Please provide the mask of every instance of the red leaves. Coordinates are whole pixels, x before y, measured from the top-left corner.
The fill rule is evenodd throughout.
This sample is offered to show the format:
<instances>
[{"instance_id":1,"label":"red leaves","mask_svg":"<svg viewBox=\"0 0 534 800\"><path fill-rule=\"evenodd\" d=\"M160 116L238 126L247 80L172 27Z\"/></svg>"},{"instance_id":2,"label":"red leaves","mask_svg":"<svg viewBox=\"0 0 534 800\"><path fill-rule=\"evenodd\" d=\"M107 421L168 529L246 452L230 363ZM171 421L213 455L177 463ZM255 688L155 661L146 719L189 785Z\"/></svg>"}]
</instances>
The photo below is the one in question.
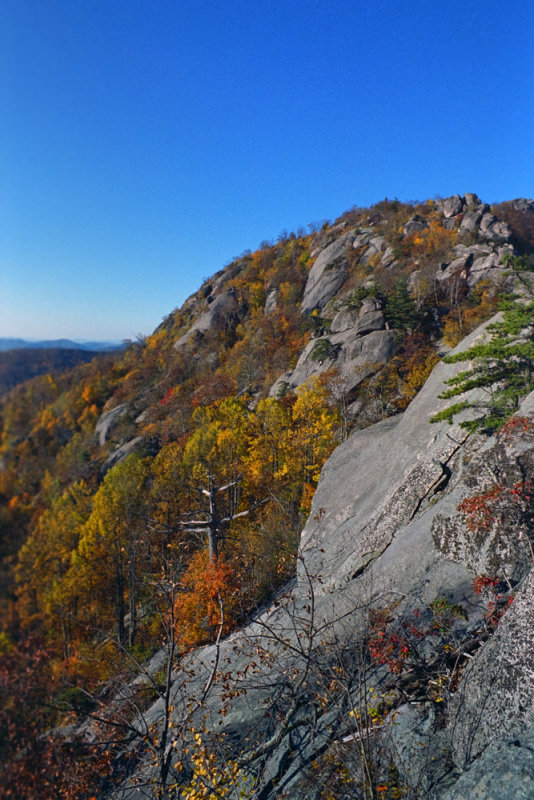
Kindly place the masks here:
<instances>
[{"instance_id":1,"label":"red leaves","mask_svg":"<svg viewBox=\"0 0 534 800\"><path fill-rule=\"evenodd\" d=\"M485 590L493 588L498 586L500 582L499 578L495 577L490 577L482 574L477 576L474 581L474 590L476 594L481 594Z\"/></svg>"},{"instance_id":2,"label":"red leaves","mask_svg":"<svg viewBox=\"0 0 534 800\"><path fill-rule=\"evenodd\" d=\"M409 642L402 627L397 629L393 628L388 609L374 610L371 625L371 633L368 644L368 649L372 659L376 664L387 665L390 672L397 674L401 673L411 653Z\"/></svg>"},{"instance_id":3,"label":"red leaves","mask_svg":"<svg viewBox=\"0 0 534 800\"><path fill-rule=\"evenodd\" d=\"M531 499L531 494L533 490L533 484L531 480L527 480L525 481L521 481L514 484L510 491L513 500L517 503L523 502L530 503Z\"/></svg>"},{"instance_id":4,"label":"red leaves","mask_svg":"<svg viewBox=\"0 0 534 800\"><path fill-rule=\"evenodd\" d=\"M171 387L166 393L160 401L161 405L165 405L171 400L172 396L175 391L175 387Z\"/></svg>"},{"instance_id":5,"label":"red leaves","mask_svg":"<svg viewBox=\"0 0 534 800\"><path fill-rule=\"evenodd\" d=\"M531 515L530 505L534 489L534 483L530 480L523 480L515 483L509 488L499 483L492 486L485 492L466 498L458 505L457 510L464 514L467 529L474 533L480 533L491 528L495 522L511 521L510 515L512 511L511 503L519 507L518 511L520 515ZM520 519L514 521L519 524Z\"/></svg>"},{"instance_id":6,"label":"red leaves","mask_svg":"<svg viewBox=\"0 0 534 800\"><path fill-rule=\"evenodd\" d=\"M502 427L499 432L499 436L503 438L505 441L510 442L515 436L531 432L534 428L532 421L528 417L514 415L508 419L506 423Z\"/></svg>"},{"instance_id":7,"label":"red leaves","mask_svg":"<svg viewBox=\"0 0 534 800\"><path fill-rule=\"evenodd\" d=\"M511 594L504 598L501 591L505 584L496 576L489 576L481 574L476 576L474 583L474 590L476 594L484 594L491 597L484 615L487 625L492 628L495 628L504 614L514 601L515 595Z\"/></svg>"},{"instance_id":8,"label":"red leaves","mask_svg":"<svg viewBox=\"0 0 534 800\"><path fill-rule=\"evenodd\" d=\"M494 517L495 504L506 489L502 484L496 484L485 492L465 499L458 505L457 510L464 514L467 528L473 532L480 532L485 529L489 529Z\"/></svg>"}]
</instances>

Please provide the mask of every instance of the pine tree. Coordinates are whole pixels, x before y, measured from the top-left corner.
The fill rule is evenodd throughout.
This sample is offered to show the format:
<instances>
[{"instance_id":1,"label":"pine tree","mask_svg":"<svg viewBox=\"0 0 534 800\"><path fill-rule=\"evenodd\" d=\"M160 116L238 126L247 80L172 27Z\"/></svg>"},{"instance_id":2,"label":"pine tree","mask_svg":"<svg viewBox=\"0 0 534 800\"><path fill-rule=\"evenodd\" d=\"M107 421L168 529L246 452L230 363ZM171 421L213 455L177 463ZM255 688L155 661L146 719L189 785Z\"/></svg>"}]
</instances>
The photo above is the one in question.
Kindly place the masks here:
<instances>
[{"instance_id":1,"label":"pine tree","mask_svg":"<svg viewBox=\"0 0 534 800\"><path fill-rule=\"evenodd\" d=\"M385 315L388 322L392 328L403 330L413 330L417 324L418 318L415 303L408 289L406 279L398 279L392 292L386 299Z\"/></svg>"},{"instance_id":2,"label":"pine tree","mask_svg":"<svg viewBox=\"0 0 534 800\"><path fill-rule=\"evenodd\" d=\"M459 423L466 430L492 433L500 428L512 414L516 412L523 397L534 388L534 300L507 296L501 302L502 319L489 326L490 339L444 359L445 363L453 363L473 361L473 366L446 381L450 388L439 396L446 399L458 397L471 390L478 389L484 391L473 398L460 400L431 418L431 422L446 420L452 423L454 417L461 412L471 410L475 415ZM513 262L512 267L515 273L521 269L522 264Z\"/></svg>"}]
</instances>

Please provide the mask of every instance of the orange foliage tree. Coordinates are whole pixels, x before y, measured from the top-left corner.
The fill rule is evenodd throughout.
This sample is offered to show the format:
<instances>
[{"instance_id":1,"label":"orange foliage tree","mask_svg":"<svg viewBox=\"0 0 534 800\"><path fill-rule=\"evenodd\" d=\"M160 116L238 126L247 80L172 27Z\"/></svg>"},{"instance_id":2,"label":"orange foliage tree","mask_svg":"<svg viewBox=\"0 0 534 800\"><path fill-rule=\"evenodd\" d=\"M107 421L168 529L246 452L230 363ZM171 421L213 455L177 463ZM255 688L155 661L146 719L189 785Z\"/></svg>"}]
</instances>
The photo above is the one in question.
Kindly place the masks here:
<instances>
[{"instance_id":1,"label":"orange foliage tree","mask_svg":"<svg viewBox=\"0 0 534 800\"><path fill-rule=\"evenodd\" d=\"M212 641L218 636L228 633L236 623L240 609L239 600L239 586L235 571L222 554L215 559L209 557L209 553L203 550L197 552L192 558L188 568L180 581L180 588L175 605L175 614L177 638L179 644L186 649L208 641Z\"/></svg>"}]
</instances>

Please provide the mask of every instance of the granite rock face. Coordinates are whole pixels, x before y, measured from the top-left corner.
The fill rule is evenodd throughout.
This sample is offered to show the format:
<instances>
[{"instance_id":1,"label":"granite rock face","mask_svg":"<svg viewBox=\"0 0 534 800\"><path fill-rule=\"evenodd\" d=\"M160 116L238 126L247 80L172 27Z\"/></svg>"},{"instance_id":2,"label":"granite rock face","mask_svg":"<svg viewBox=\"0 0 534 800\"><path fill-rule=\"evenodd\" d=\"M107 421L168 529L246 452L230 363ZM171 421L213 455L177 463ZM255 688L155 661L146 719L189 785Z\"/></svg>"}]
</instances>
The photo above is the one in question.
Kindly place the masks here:
<instances>
[{"instance_id":1,"label":"granite rock face","mask_svg":"<svg viewBox=\"0 0 534 800\"><path fill-rule=\"evenodd\" d=\"M102 467L102 472L105 472L113 466L117 464L124 459L141 446L144 440L143 436L137 436L130 440L119 445L107 458Z\"/></svg>"},{"instance_id":2,"label":"granite rock face","mask_svg":"<svg viewBox=\"0 0 534 800\"><path fill-rule=\"evenodd\" d=\"M489 439L443 423L430 425L427 420L447 404L438 398L446 380L463 367L440 363L406 412L356 432L338 447L325 465L302 537L297 579L249 624L219 644L195 650L176 673L173 689L174 725L179 728L182 710L194 706L194 697L204 696L202 707L190 719L226 743L228 757L237 759L257 776L256 795L263 800L320 798L312 765L343 751L344 763L361 770L360 732L351 709L369 708L369 685L381 696L383 722L368 739L373 753L387 753L388 770L392 764L413 798L432 800L468 798L526 798L532 796L534 768L533 716L534 712L534 607L531 548L532 529L528 507L520 520L517 506L507 505L506 491L534 479L534 442L530 434ZM365 647L373 614L384 614L399 636L411 626L421 632L412 643L418 655L396 674L383 664L370 661ZM506 490L486 538L467 527L459 509L462 500L490 489L497 479ZM499 577L506 603L497 607L500 621L490 622L489 598L475 592L474 578L483 570ZM431 610L437 601L463 610L446 635L435 632ZM144 714L143 724L158 726L165 710L161 700ZM519 414L534 421L534 397L525 399ZM465 349L486 335L484 325L458 346ZM149 762L139 765L138 778L147 778L151 768ZM136 789L125 786L120 798L137 798ZM343 689L335 693L341 669ZM363 340L388 331L375 331L359 339ZM335 328L347 325L342 316Z\"/></svg>"},{"instance_id":3,"label":"granite rock face","mask_svg":"<svg viewBox=\"0 0 534 800\"><path fill-rule=\"evenodd\" d=\"M345 255L347 248L351 247L355 236L354 232L348 232L337 239L323 250L317 257L309 273L301 304L302 313L309 313L315 308L323 308L336 294L346 280L348 273Z\"/></svg>"},{"instance_id":4,"label":"granite rock face","mask_svg":"<svg viewBox=\"0 0 534 800\"><path fill-rule=\"evenodd\" d=\"M461 213L465 202L458 194L438 201L438 207L442 212L445 218L453 217Z\"/></svg>"},{"instance_id":5,"label":"granite rock face","mask_svg":"<svg viewBox=\"0 0 534 800\"><path fill-rule=\"evenodd\" d=\"M334 333L326 337L311 340L302 352L295 369L283 375L273 386L270 391L271 396L278 396L282 390L295 389L311 378L335 367L344 383L345 391L349 392L386 363L394 352L395 340L394 332L387 330L367 330L365 334L360 335L357 322L354 328ZM321 342L325 342L330 354L323 357L315 355ZM380 311L374 318L376 325L383 323L383 316Z\"/></svg>"},{"instance_id":6,"label":"granite rock face","mask_svg":"<svg viewBox=\"0 0 534 800\"><path fill-rule=\"evenodd\" d=\"M386 765L398 774L411 800L534 797L534 678L533 557L534 519L527 490L534 478L534 396L525 399L519 413L529 422L518 435L486 437L468 434L459 425L429 424L429 419L449 403L439 398L447 379L466 367L440 363L406 411L355 432L336 449L324 467L301 540L296 579L241 629L219 643L194 650L175 671L171 697L173 727L179 729L186 711L193 709L188 724L225 743L225 758L238 761L257 778L256 796L262 800L319 800L322 791L316 775L339 755L363 782L359 720L376 701L381 723L364 731L376 762L387 753ZM374 227L332 230L313 254L300 308L307 322L317 323L294 368L280 377L270 390L273 396L298 387L314 376L336 367L348 394L395 355L396 332L388 329L383 299L352 291L351 268L357 264L359 288L373 294L369 273L376 264L393 281L396 259L406 259L401 248L429 226L425 220L414 217L395 231L395 246ZM436 222L448 231L461 231L461 243L447 251L442 263L413 263L408 285L416 293L416 279L437 281L445 291L475 286L479 281L504 282L506 256L513 253L509 230L475 194L438 200ZM212 280L192 307L190 327L175 345L180 348L240 315L239 299L222 274ZM388 619L382 635L391 630L399 641L411 630L410 658L396 673L369 655L373 620ZM476 496L488 498L489 517L481 526L464 512ZM436 630L435 604L460 610L445 632ZM146 710L139 724L159 727L166 710L161 700ZM284 300L275 287L266 287L265 311L274 313ZM463 350L486 336L484 325L458 346ZM150 776L151 763L139 763L136 775L141 783ZM140 796L130 781L114 799ZM114 418L103 417L97 434L105 439ZM486 580L490 588L476 592L476 578ZM379 701L369 695L370 685L379 694Z\"/></svg>"},{"instance_id":7,"label":"granite rock face","mask_svg":"<svg viewBox=\"0 0 534 800\"><path fill-rule=\"evenodd\" d=\"M302 352L294 369L282 375L269 391L272 396L277 396L281 390L294 389L306 382L313 375L318 375L334 367L338 370L346 392L350 392L363 381L387 363L393 354L395 347L395 336L393 331L386 329L385 315L380 303L371 297L365 297L358 307L343 305L331 321L328 334L311 339Z\"/></svg>"},{"instance_id":8,"label":"granite rock face","mask_svg":"<svg viewBox=\"0 0 534 800\"><path fill-rule=\"evenodd\" d=\"M349 392L384 365L395 352L393 338L387 330L383 308L369 296L355 309L348 301L351 291L343 288L349 276L347 253L351 248L359 253L359 264L364 268L377 263L382 268L393 270L396 264L395 249L384 236L378 234L372 225L343 233L315 256L304 291L301 308L304 313L321 313L329 324L328 329L304 348L295 369L281 376L271 388L270 394L275 396L284 388L294 389L310 378L334 367L338 368ZM469 244L461 243L453 247L454 257L437 264L433 280L455 292L472 288L482 281L503 286L507 274L506 259L514 253L509 227L493 215L488 207L474 193L437 200L436 206L442 217L438 222L442 227L457 230ZM428 221L416 214L402 228L402 237L409 237L429 229ZM419 280L428 281L428 273L421 277L420 270L414 269L408 279L408 289L416 294ZM328 340L322 347L318 342L321 338ZM314 354L323 353L322 358L315 358ZM374 337L364 341L372 333Z\"/></svg>"},{"instance_id":9,"label":"granite rock face","mask_svg":"<svg viewBox=\"0 0 534 800\"><path fill-rule=\"evenodd\" d=\"M506 738L489 746L465 773L461 775L450 790L442 796L442 800L531 800L534 792L534 731L528 728L524 733L512 739Z\"/></svg>"},{"instance_id":10,"label":"granite rock face","mask_svg":"<svg viewBox=\"0 0 534 800\"><path fill-rule=\"evenodd\" d=\"M461 767L468 765L481 755L485 749L500 742L503 736L510 738L523 735L534 723L534 576L529 573L493 636L465 669L459 690L455 695L451 710L452 739L456 763Z\"/></svg>"},{"instance_id":11,"label":"granite rock face","mask_svg":"<svg viewBox=\"0 0 534 800\"><path fill-rule=\"evenodd\" d=\"M194 338L218 327L224 326L227 320L239 316L239 304L236 292L231 289L214 296L210 294L207 299L209 305L207 310L200 314L188 331L175 343L175 347L179 349L191 342Z\"/></svg>"},{"instance_id":12,"label":"granite rock face","mask_svg":"<svg viewBox=\"0 0 534 800\"><path fill-rule=\"evenodd\" d=\"M113 427L121 417L128 413L128 408L126 404L120 404L109 410L103 412L99 418L95 427L95 435L98 440L99 445L103 446L108 438Z\"/></svg>"}]
</instances>

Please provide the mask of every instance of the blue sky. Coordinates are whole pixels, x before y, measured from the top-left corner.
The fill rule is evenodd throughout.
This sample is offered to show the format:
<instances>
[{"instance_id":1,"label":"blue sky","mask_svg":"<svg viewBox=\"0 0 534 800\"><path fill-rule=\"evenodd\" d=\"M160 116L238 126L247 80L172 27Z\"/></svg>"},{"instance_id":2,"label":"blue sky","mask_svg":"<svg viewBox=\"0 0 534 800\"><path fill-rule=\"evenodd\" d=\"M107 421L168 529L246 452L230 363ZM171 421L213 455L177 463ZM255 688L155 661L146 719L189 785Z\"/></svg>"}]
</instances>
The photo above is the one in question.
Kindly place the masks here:
<instances>
[{"instance_id":1,"label":"blue sky","mask_svg":"<svg viewBox=\"0 0 534 800\"><path fill-rule=\"evenodd\" d=\"M534 195L534 9L530 0L472 2L419 0L210 0L3 0L0 37L0 337L118 339L149 333L207 277L245 250L312 222L333 218L354 205L369 205L386 197L412 200L472 191L488 202Z\"/></svg>"}]
</instances>

